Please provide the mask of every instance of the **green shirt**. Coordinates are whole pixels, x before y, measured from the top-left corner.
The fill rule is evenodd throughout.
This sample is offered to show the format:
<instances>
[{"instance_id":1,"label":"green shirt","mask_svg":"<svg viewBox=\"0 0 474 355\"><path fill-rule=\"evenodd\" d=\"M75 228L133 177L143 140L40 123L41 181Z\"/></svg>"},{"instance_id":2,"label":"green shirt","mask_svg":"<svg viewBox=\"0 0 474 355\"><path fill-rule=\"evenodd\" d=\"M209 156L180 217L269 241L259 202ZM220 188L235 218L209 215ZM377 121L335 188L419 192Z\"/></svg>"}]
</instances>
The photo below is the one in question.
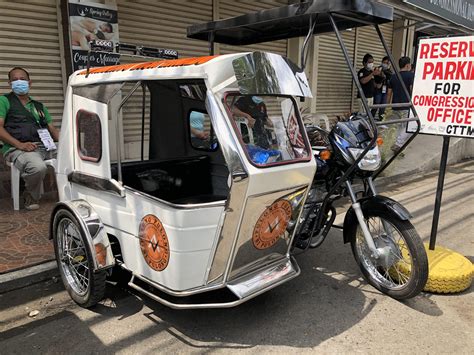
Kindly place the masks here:
<instances>
[{"instance_id":1,"label":"green shirt","mask_svg":"<svg viewBox=\"0 0 474 355\"><path fill-rule=\"evenodd\" d=\"M0 120L4 121L10 108L10 102L6 96L0 96ZM32 101L32 97L29 97L30 101L28 101L24 107L30 112L31 112L36 119L39 124L40 119L39 114L36 109ZM52 122L52 118L47 109L45 105L43 105L43 110L46 122L49 124ZM11 148L11 145L5 143L1 150L2 155Z\"/></svg>"}]
</instances>

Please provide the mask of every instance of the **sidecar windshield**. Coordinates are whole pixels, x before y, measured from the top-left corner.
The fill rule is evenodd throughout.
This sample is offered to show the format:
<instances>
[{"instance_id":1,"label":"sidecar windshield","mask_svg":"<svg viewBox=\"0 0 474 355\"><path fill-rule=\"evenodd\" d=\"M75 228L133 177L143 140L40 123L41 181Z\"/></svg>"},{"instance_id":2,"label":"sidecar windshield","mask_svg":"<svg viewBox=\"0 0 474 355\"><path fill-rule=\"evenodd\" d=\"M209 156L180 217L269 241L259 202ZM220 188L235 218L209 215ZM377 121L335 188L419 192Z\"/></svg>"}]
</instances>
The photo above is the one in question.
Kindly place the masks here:
<instances>
[{"instance_id":1,"label":"sidecar windshield","mask_svg":"<svg viewBox=\"0 0 474 355\"><path fill-rule=\"evenodd\" d=\"M244 95L236 93L230 93L225 96L225 104L234 127L248 158L253 165L260 167L264 167L301 161L310 160L308 144L302 132L302 124L293 98L289 96L259 95Z\"/></svg>"}]
</instances>

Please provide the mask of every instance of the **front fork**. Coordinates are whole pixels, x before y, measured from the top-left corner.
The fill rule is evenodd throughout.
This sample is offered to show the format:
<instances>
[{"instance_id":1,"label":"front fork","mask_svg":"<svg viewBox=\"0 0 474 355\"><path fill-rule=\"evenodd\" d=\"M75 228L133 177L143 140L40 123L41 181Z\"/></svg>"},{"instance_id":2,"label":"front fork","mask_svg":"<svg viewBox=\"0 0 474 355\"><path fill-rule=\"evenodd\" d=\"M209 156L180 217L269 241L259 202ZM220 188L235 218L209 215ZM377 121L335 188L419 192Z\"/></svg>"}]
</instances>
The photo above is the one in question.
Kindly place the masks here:
<instances>
[{"instance_id":1,"label":"front fork","mask_svg":"<svg viewBox=\"0 0 474 355\"><path fill-rule=\"evenodd\" d=\"M358 221L361 228L368 247L372 253L372 257L376 259L380 257L382 251L378 249L375 244L371 234L368 228L362 211L361 206L357 199L351 184L348 179L346 182L346 187L352 203L352 207L356 215ZM373 183L372 178L368 178L368 184L373 196L375 196L376 192L375 187Z\"/></svg>"}]
</instances>

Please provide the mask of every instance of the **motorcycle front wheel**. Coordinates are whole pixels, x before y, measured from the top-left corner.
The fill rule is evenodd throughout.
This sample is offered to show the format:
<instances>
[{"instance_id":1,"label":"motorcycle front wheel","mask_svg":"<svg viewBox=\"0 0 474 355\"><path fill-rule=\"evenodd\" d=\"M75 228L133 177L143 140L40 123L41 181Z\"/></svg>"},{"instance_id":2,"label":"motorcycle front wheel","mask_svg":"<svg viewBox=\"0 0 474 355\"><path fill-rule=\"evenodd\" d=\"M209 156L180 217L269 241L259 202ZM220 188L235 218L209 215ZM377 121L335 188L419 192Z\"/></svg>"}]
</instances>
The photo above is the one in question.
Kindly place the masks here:
<instances>
[{"instance_id":1,"label":"motorcycle front wheel","mask_svg":"<svg viewBox=\"0 0 474 355\"><path fill-rule=\"evenodd\" d=\"M360 226L354 229L355 236L351 239L352 252L363 274L370 284L382 292L396 299L407 299L415 296L423 290L428 278L428 259L422 241L412 224L408 221L401 220L393 214L376 211L370 211L365 217L366 223L377 248L383 251L378 258L374 257L367 244Z\"/></svg>"}]
</instances>

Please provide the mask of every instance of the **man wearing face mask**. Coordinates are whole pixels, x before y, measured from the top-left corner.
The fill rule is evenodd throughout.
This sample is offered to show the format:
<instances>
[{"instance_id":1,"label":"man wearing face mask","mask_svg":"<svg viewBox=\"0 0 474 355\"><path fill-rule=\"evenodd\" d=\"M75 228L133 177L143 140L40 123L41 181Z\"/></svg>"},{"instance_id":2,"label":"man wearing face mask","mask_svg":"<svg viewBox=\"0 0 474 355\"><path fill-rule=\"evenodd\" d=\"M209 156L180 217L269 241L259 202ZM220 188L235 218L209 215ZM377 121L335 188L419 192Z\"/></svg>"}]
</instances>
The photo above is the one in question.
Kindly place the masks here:
<instances>
[{"instance_id":1,"label":"man wearing face mask","mask_svg":"<svg viewBox=\"0 0 474 355\"><path fill-rule=\"evenodd\" d=\"M1 151L7 161L11 162L18 168L25 183L26 190L24 194L25 202L24 206L28 210L35 210L39 208L39 203L41 186L47 170L44 160L51 158L55 147L51 142L59 140L59 131L53 126L51 117L46 107L41 103L32 99L28 94L31 84L29 73L23 68L15 67L8 74L9 84L12 90L9 94L0 97L0 140L5 143Z\"/></svg>"},{"instance_id":2,"label":"man wearing face mask","mask_svg":"<svg viewBox=\"0 0 474 355\"><path fill-rule=\"evenodd\" d=\"M388 102L395 103L406 103L410 102L410 97L407 96L403 87L397 76L393 75L390 81L390 88L388 92ZM412 71L411 58L404 56L399 59L400 75L407 90L410 96L413 88L414 78L414 74ZM398 125L398 127L396 142L392 145L391 150L397 153L400 149L409 138L411 134L406 132L407 122ZM392 109L392 113L389 119L401 119L408 118L410 111L408 108L394 107Z\"/></svg>"},{"instance_id":3,"label":"man wearing face mask","mask_svg":"<svg viewBox=\"0 0 474 355\"><path fill-rule=\"evenodd\" d=\"M390 68L390 60L388 56L385 56L382 60L381 66L379 67L381 70L379 75L374 76L376 87L374 95L374 104L386 104L387 102L388 85L393 74ZM374 118L379 120L383 120L385 112L385 108L378 109L372 109L372 114ZM377 115L377 110L378 112L378 118Z\"/></svg>"},{"instance_id":4,"label":"man wearing face mask","mask_svg":"<svg viewBox=\"0 0 474 355\"><path fill-rule=\"evenodd\" d=\"M263 99L258 96L241 96L235 103L232 108L233 114L246 118L248 123L249 127L253 129L253 135L255 140L255 144L264 149L269 149L270 146L268 134L265 128L265 123L269 126L273 125L267 114L267 109Z\"/></svg>"},{"instance_id":5,"label":"man wearing face mask","mask_svg":"<svg viewBox=\"0 0 474 355\"><path fill-rule=\"evenodd\" d=\"M358 78L362 88L362 90L367 100L368 105L370 106L373 104L373 100L376 87L380 87L380 84L376 84L374 77L380 75L381 71L379 68L374 68L374 60L371 54L367 53L363 58L363 68L359 70L358 74ZM364 107L359 93L358 94L359 112L366 112Z\"/></svg>"}]
</instances>

